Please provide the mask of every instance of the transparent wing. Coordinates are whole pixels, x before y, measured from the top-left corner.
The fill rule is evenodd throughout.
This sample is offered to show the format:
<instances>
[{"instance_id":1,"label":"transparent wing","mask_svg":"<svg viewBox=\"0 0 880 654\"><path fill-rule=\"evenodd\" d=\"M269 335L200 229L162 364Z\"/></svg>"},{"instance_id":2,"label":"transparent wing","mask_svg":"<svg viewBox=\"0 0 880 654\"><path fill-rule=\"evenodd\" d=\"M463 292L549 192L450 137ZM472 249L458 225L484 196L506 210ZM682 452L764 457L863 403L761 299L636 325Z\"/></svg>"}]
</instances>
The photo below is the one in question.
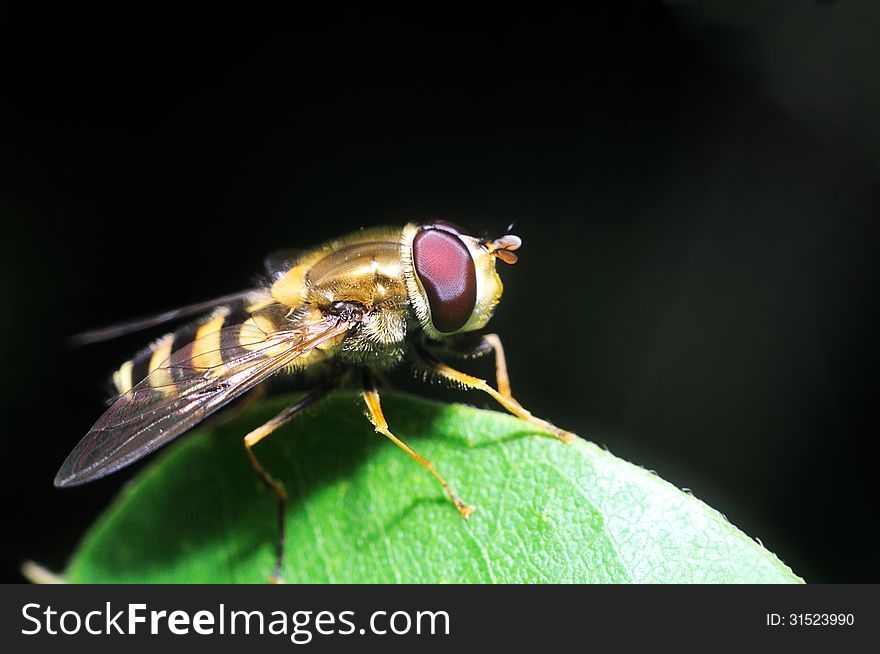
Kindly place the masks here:
<instances>
[{"instance_id":1,"label":"transparent wing","mask_svg":"<svg viewBox=\"0 0 880 654\"><path fill-rule=\"evenodd\" d=\"M140 459L178 436L215 411L321 344L342 335L353 326L355 320L330 316L297 325L291 329L266 332L254 321L228 327L177 350L109 408L67 458L55 479L55 486L74 486L105 476Z\"/></svg>"},{"instance_id":2,"label":"transparent wing","mask_svg":"<svg viewBox=\"0 0 880 654\"><path fill-rule=\"evenodd\" d=\"M252 289L219 297L214 299L177 308L154 315L117 324L93 329L71 336L69 342L74 346L84 345L101 342L184 318L207 313L220 306L239 301L249 301L259 299L262 295L262 291Z\"/></svg>"}]
</instances>

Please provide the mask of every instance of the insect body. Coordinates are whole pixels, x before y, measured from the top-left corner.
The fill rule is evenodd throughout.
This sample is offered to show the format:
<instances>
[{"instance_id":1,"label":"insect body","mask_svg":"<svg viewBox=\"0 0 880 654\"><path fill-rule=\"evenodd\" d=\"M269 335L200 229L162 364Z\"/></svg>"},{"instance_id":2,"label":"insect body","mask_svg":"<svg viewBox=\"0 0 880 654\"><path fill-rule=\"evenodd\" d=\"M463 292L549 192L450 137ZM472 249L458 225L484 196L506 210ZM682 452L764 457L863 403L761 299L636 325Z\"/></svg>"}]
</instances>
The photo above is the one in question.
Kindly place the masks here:
<instances>
[{"instance_id":1,"label":"insect body","mask_svg":"<svg viewBox=\"0 0 880 654\"><path fill-rule=\"evenodd\" d=\"M142 458L277 373L313 372L324 382L303 399L243 438L246 451L257 474L278 500L279 541L274 579L280 578L283 548L286 491L259 463L253 449L258 442L338 386L359 376L368 417L376 429L413 457L436 478L464 518L473 511L429 462L389 431L373 375L406 363L423 372L462 387L486 392L509 411L566 442L574 436L531 414L512 397L500 341L495 334L481 335L503 292L495 260L514 264L521 239L510 234L491 241L470 236L446 222L362 231L299 254L268 258L269 280L264 286L141 321L82 335L85 341L103 340L132 330L188 316L204 314L194 322L163 337L120 367L112 377L119 397L70 454L55 479L56 486L73 486L103 477ZM459 371L443 363L444 355L496 353L497 390L484 380Z\"/></svg>"}]
</instances>

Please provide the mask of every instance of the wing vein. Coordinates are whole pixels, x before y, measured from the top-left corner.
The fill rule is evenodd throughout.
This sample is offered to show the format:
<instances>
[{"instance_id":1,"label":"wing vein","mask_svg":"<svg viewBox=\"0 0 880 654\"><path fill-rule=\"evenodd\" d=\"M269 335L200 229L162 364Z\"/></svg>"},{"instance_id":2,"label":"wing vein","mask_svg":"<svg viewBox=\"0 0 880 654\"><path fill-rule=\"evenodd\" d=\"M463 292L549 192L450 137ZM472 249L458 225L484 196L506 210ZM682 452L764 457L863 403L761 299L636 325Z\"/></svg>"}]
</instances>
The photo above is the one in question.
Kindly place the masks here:
<instances>
[{"instance_id":1,"label":"wing vein","mask_svg":"<svg viewBox=\"0 0 880 654\"><path fill-rule=\"evenodd\" d=\"M242 342L242 334L252 323L228 326L220 330L220 353L224 360L220 365L201 367L191 361L192 344L187 344L174 352L150 374L117 399L76 447L62 466L55 481L58 486L75 485L105 476L139 459L177 437L212 413L321 344L346 333L357 320L326 316L296 329L284 329L267 333L264 340ZM177 379L166 381L170 370L175 370Z\"/></svg>"}]
</instances>

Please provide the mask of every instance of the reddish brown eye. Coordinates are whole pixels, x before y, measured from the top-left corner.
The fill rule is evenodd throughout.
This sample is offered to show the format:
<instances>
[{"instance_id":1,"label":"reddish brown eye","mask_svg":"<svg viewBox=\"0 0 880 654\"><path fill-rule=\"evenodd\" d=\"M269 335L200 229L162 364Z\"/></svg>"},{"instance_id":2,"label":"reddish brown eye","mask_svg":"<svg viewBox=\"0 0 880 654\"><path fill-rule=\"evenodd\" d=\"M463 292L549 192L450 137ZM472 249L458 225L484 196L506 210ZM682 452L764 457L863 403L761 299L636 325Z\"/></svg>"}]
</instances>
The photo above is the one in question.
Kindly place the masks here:
<instances>
[{"instance_id":1,"label":"reddish brown eye","mask_svg":"<svg viewBox=\"0 0 880 654\"><path fill-rule=\"evenodd\" d=\"M466 324L472 313L476 303L476 274L474 262L466 245L454 234L438 229L424 229L415 236L413 243L413 258L415 269L425 291L430 307L432 324L440 332L449 333L458 330Z\"/></svg>"},{"instance_id":2,"label":"reddish brown eye","mask_svg":"<svg viewBox=\"0 0 880 654\"><path fill-rule=\"evenodd\" d=\"M430 223L430 228L441 229L445 231L460 235L465 233L465 230L458 225L449 221L443 220L437 220Z\"/></svg>"}]
</instances>

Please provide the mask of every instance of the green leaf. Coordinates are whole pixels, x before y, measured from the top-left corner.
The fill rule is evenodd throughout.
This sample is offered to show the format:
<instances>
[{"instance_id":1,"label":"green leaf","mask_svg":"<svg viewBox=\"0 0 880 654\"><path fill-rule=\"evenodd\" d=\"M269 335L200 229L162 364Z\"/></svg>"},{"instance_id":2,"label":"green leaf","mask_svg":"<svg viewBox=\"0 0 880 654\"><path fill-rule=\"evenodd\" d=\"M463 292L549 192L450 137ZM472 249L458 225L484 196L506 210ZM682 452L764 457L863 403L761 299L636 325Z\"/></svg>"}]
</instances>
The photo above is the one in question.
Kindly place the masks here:
<instances>
[{"instance_id":1,"label":"green leaf","mask_svg":"<svg viewBox=\"0 0 880 654\"><path fill-rule=\"evenodd\" d=\"M527 423L500 413L388 394L382 401L392 431L433 461L464 499L478 508L468 521L463 521L432 477L367 423L359 395L340 392L258 445L257 454L270 472L286 483L290 496L284 577L287 582L794 582L802 581L771 553L727 522L721 514L643 469L623 461L582 439L568 445L539 433ZM158 456L121 494L86 536L65 573L71 582L266 582L273 568L275 538L275 500L257 480L245 456L241 436L291 403L289 396L266 402L227 424L216 422L184 437Z\"/></svg>"}]
</instances>

